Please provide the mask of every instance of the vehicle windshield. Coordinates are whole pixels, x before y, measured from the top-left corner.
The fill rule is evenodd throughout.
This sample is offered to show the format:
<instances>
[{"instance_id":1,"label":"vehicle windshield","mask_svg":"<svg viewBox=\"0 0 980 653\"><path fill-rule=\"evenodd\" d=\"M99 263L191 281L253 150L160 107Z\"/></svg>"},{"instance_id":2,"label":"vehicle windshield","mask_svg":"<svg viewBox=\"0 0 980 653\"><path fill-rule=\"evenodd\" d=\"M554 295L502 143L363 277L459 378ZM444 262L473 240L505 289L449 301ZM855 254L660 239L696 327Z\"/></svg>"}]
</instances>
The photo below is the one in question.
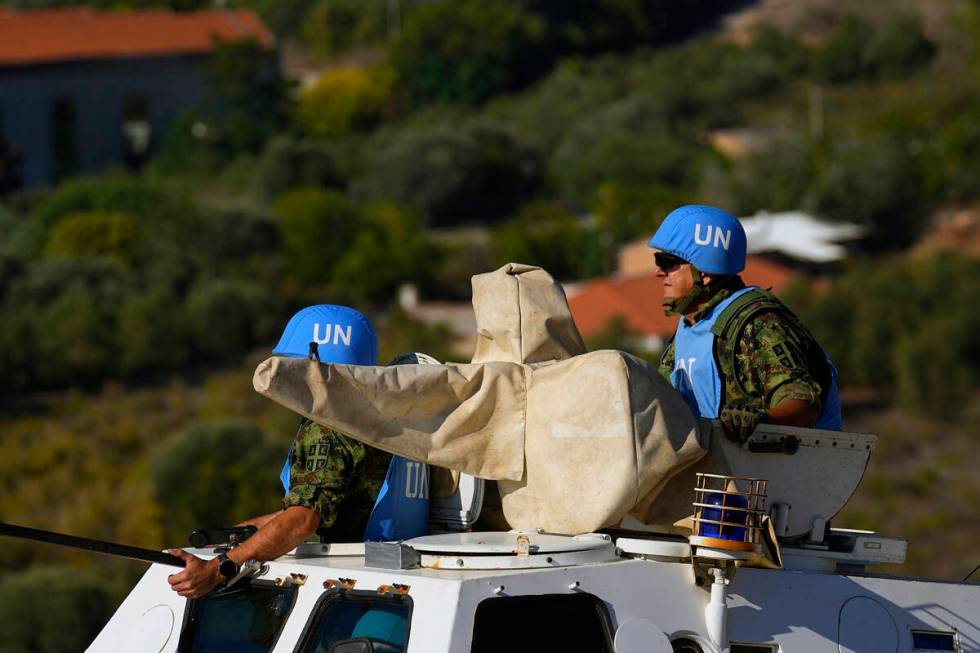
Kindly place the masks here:
<instances>
[{"instance_id":1,"label":"vehicle windshield","mask_svg":"<svg viewBox=\"0 0 980 653\"><path fill-rule=\"evenodd\" d=\"M372 592L331 591L326 592L318 604L298 651L304 653L329 653L331 646L340 641L363 638L370 640L376 653L403 653L407 645L412 601L406 596L381 596Z\"/></svg>"},{"instance_id":2,"label":"vehicle windshield","mask_svg":"<svg viewBox=\"0 0 980 653\"><path fill-rule=\"evenodd\" d=\"M276 642L296 599L296 586L279 587L268 581L242 582L229 590L191 601L187 607L188 615L185 620L177 653L265 653L271 650Z\"/></svg>"}]
</instances>

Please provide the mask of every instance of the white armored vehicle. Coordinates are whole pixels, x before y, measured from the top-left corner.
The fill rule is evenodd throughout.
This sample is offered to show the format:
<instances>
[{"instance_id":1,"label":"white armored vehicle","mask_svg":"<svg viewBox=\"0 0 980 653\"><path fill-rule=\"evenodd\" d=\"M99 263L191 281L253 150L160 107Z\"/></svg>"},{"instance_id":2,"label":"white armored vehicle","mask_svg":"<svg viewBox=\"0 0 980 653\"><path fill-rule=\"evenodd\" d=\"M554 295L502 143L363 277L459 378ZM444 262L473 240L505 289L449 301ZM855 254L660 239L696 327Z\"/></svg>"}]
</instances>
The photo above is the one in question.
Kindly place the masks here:
<instances>
[{"instance_id":1,"label":"white armored vehicle","mask_svg":"<svg viewBox=\"0 0 980 653\"><path fill-rule=\"evenodd\" d=\"M586 651L711 653L980 651L980 585L874 575L870 566L904 561L906 542L863 531L820 529L856 486L875 441L872 435L761 428L750 442L758 446L798 438L796 454L738 452L746 458L765 456L764 464L784 470L769 481L768 514L793 514L783 526L795 538L780 545L781 568L766 560L763 543L744 540L697 536L689 538L623 529L576 535L557 535L532 531L448 532L399 543L309 544L261 567L255 575L204 599L185 601L171 591L165 579L175 569L158 563L152 566L88 650L94 653L125 651L169 652L272 651L277 653L380 652ZM455 495L435 502L434 526L464 528L479 510L481 481L464 476ZM808 501L805 492L819 492L820 486L805 478L786 494L775 491L776 483L791 482L796 474L819 476L843 498L832 504ZM738 509L707 516L698 533L732 518L730 530L739 531ZM718 449L735 453L737 446L717 440ZM798 526L808 521L812 528L801 534ZM211 550L191 550L207 558Z\"/></svg>"},{"instance_id":2,"label":"white armored vehicle","mask_svg":"<svg viewBox=\"0 0 980 653\"><path fill-rule=\"evenodd\" d=\"M454 472L433 474L429 535L401 543L308 543L271 562L250 565L229 587L196 601L179 598L166 583L174 568L154 563L88 650L93 653L139 652L412 653L530 651L737 653L980 652L980 585L875 575L875 564L904 562L907 543L877 533L832 528L830 522L856 490L875 445L876 436L763 425L742 445L727 441L714 424L696 419L650 365L621 352L585 352L559 289L542 270L514 265L474 279L474 302L480 332L473 363L372 368L273 358L259 365L255 389L295 411L382 449ZM195 549L194 555L212 557L211 549Z\"/></svg>"}]
</instances>

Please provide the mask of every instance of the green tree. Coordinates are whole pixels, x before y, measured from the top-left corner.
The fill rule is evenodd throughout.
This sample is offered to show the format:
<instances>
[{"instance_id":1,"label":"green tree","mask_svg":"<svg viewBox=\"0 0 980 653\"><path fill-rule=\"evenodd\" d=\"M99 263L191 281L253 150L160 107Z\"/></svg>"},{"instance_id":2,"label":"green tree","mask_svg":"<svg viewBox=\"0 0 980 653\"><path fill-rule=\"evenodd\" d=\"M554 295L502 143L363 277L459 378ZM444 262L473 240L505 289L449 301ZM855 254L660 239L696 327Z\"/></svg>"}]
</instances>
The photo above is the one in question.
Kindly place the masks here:
<instances>
[{"instance_id":1,"label":"green tree","mask_svg":"<svg viewBox=\"0 0 980 653\"><path fill-rule=\"evenodd\" d=\"M171 541L182 541L192 529L234 523L247 518L275 511L283 490L277 476L289 447L291 434L278 434L274 442L249 422L235 420L207 420L194 422L169 438L153 455L150 462L150 476L156 499L167 516L165 537Z\"/></svg>"}]
</instances>

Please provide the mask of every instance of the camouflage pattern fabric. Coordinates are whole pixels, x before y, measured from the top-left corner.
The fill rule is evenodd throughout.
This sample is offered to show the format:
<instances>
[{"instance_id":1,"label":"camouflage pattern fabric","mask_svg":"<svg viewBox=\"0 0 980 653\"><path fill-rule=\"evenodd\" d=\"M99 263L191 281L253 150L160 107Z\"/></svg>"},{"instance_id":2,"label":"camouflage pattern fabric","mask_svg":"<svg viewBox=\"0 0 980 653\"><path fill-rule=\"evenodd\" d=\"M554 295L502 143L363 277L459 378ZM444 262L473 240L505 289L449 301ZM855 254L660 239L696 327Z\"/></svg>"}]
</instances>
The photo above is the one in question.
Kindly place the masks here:
<instances>
[{"instance_id":1,"label":"camouflage pattern fabric","mask_svg":"<svg viewBox=\"0 0 980 653\"><path fill-rule=\"evenodd\" d=\"M391 455L352 439L340 433L307 420L301 426L293 445L290 473L290 488L283 500L283 507L300 506L313 510L320 516L321 524L318 533L323 541L344 542L357 542L362 540L363 532L386 474Z\"/></svg>"},{"instance_id":2,"label":"camouflage pattern fabric","mask_svg":"<svg viewBox=\"0 0 980 653\"><path fill-rule=\"evenodd\" d=\"M743 401L763 409L771 408L789 399L799 399L821 407L821 387L803 352L807 351L811 336L797 327L790 319L776 311L760 313L747 322L737 343L717 337L715 343L715 355L722 378L722 406L735 401ZM692 318L697 322L726 298L743 286L739 283L720 289ZM670 340L662 356L659 367L660 374L669 381L675 362L674 341ZM731 349L737 347L733 358ZM736 373L741 385L736 381Z\"/></svg>"}]
</instances>

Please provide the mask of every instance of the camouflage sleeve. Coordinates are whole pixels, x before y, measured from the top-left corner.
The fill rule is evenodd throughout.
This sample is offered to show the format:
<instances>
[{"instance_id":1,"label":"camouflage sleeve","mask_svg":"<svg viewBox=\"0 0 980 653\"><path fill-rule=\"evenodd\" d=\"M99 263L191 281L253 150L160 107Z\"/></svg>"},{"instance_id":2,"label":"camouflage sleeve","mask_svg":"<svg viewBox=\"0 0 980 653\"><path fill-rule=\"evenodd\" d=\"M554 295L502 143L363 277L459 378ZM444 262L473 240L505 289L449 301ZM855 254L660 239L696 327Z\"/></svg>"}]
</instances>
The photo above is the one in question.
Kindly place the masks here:
<instances>
[{"instance_id":1,"label":"camouflage sleeve","mask_svg":"<svg viewBox=\"0 0 980 653\"><path fill-rule=\"evenodd\" d=\"M311 422L298 436L294 444L290 477L290 488L283 500L283 507L302 506L313 510L321 517L321 528L329 528L336 522L340 506L355 487L365 456L365 446L341 434Z\"/></svg>"},{"instance_id":2,"label":"camouflage sleeve","mask_svg":"<svg viewBox=\"0 0 980 653\"><path fill-rule=\"evenodd\" d=\"M664 345L664 350L661 356L658 367L658 371L661 376L669 382L671 381L671 376L675 362L675 351L673 337Z\"/></svg>"},{"instance_id":3,"label":"camouflage sleeve","mask_svg":"<svg viewBox=\"0 0 980 653\"><path fill-rule=\"evenodd\" d=\"M771 408L789 399L799 399L820 406L821 388L809 367L804 352L802 336L777 313L763 313L746 324L738 344L736 362L740 372L740 378L750 396L765 397L765 407Z\"/></svg>"}]
</instances>

